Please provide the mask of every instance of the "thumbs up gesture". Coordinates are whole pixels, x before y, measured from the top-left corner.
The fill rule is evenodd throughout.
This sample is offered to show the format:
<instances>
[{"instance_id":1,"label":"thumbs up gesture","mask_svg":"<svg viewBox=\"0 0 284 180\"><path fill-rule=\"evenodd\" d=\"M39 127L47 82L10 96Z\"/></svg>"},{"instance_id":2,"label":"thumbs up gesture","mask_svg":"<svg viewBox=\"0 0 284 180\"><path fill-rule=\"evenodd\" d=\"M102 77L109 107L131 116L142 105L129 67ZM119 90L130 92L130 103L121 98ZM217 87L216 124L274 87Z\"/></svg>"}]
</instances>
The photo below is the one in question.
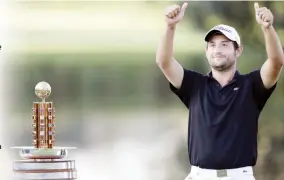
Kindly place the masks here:
<instances>
[{"instance_id":1,"label":"thumbs up gesture","mask_svg":"<svg viewBox=\"0 0 284 180\"><path fill-rule=\"evenodd\" d=\"M165 13L166 23L170 26L174 26L179 22L181 21L184 16L185 12L185 11L188 5L188 3L184 3L181 7L178 5L174 5L167 8Z\"/></svg>"},{"instance_id":2,"label":"thumbs up gesture","mask_svg":"<svg viewBox=\"0 0 284 180\"><path fill-rule=\"evenodd\" d=\"M273 17L274 19L273 15L270 10L265 7L261 7L261 9L258 4L259 3L254 3L255 12L256 16L256 21L265 28L269 28L273 23Z\"/></svg>"}]
</instances>

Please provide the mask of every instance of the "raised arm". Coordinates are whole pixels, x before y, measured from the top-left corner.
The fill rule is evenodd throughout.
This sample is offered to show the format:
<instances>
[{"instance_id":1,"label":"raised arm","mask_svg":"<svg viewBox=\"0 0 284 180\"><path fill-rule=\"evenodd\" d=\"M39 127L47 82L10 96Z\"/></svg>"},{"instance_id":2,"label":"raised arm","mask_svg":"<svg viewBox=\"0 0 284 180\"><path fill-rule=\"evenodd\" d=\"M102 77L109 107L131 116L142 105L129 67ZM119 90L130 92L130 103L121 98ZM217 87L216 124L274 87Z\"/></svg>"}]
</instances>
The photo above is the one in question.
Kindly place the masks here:
<instances>
[{"instance_id":1,"label":"raised arm","mask_svg":"<svg viewBox=\"0 0 284 180\"><path fill-rule=\"evenodd\" d=\"M181 86L184 74L184 71L182 66L174 59L173 50L174 46L173 45L175 32L177 23L183 18L186 9L188 4L184 3L181 7L177 5L171 6L167 9L165 14L166 24L165 32L164 33L161 41L157 49L156 56L156 62L163 73L168 80L175 88L179 89Z\"/></svg>"},{"instance_id":2,"label":"raised arm","mask_svg":"<svg viewBox=\"0 0 284 180\"><path fill-rule=\"evenodd\" d=\"M254 4L256 14L256 18L257 22L263 27L261 27L264 35L267 54L267 59L261 68L260 73L261 77L264 87L268 89L275 85L279 78L284 62L284 55L281 43L279 38L273 26L272 27L273 21L273 16L270 10L265 7L263 7L259 8L258 2Z\"/></svg>"}]
</instances>

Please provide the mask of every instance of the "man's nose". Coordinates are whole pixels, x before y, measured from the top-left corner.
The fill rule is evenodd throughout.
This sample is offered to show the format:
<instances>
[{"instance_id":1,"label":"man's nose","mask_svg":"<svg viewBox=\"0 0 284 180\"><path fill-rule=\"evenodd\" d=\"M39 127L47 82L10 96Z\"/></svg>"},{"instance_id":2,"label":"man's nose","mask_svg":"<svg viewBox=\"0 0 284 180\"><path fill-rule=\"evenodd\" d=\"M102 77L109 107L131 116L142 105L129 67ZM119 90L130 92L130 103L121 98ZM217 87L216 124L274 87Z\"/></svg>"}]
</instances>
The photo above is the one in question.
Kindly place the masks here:
<instances>
[{"instance_id":1,"label":"man's nose","mask_svg":"<svg viewBox=\"0 0 284 180\"><path fill-rule=\"evenodd\" d=\"M221 50L220 46L215 46L213 50L213 51L215 54L220 53L222 53L222 48Z\"/></svg>"},{"instance_id":2,"label":"man's nose","mask_svg":"<svg viewBox=\"0 0 284 180\"><path fill-rule=\"evenodd\" d=\"M223 52L219 49L215 48L213 52L215 55L221 55L222 53Z\"/></svg>"}]
</instances>

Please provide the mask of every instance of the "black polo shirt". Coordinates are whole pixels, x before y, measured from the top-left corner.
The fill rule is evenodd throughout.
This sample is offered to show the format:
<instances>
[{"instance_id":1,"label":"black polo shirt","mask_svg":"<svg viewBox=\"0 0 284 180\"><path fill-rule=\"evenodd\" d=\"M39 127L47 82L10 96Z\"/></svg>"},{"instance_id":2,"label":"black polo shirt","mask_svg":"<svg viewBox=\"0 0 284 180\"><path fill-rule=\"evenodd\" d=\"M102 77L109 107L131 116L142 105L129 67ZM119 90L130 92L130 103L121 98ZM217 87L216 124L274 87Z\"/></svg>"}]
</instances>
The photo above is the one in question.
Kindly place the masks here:
<instances>
[{"instance_id":1,"label":"black polo shirt","mask_svg":"<svg viewBox=\"0 0 284 180\"><path fill-rule=\"evenodd\" d=\"M211 73L203 75L196 72L184 69L184 76L181 87L178 91L171 83L170 86L171 90L176 94L189 110L188 145L189 157L191 165L197 166L208 169L229 169L255 165L257 160L257 148L258 118L266 102L276 87L276 83L271 89L266 89L263 84L260 74L260 70L256 70L250 73L242 75L236 72L232 81L227 85L223 87L213 78Z\"/></svg>"}]
</instances>

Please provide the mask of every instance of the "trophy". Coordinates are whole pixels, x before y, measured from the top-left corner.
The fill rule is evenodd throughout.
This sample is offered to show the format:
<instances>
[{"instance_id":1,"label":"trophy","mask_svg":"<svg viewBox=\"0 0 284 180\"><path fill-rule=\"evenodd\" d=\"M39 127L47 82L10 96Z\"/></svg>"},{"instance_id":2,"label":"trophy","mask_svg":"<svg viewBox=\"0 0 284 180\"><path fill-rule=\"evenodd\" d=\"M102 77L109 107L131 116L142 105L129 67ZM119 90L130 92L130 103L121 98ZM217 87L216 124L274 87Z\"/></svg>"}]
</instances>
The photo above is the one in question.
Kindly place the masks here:
<instances>
[{"instance_id":1,"label":"trophy","mask_svg":"<svg viewBox=\"0 0 284 180\"><path fill-rule=\"evenodd\" d=\"M63 159L67 156L68 149L75 149L75 147L58 147L54 146L55 136L55 110L53 102L46 102L46 98L51 94L51 88L49 84L45 82L39 82L35 87L35 93L40 99L41 97L41 102L33 102L32 115L32 126L33 132L32 130L33 141L32 139L33 146L13 147L11 148L15 149L19 149L20 155L23 160L14 161L13 168L14 179L19 180L44 180L73 180L77 179L77 172L75 166L75 160L67 160Z\"/></svg>"}]
</instances>

